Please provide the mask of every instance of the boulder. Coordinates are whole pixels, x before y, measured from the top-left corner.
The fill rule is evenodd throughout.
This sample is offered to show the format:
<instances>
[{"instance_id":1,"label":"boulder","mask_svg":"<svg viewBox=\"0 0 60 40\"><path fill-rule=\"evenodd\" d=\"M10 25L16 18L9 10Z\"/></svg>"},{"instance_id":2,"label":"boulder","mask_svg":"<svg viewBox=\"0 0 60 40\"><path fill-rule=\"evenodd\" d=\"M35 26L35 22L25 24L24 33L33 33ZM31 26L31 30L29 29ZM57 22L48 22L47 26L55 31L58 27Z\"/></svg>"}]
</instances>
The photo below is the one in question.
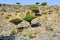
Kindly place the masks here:
<instances>
[{"instance_id":1,"label":"boulder","mask_svg":"<svg viewBox=\"0 0 60 40\"><path fill-rule=\"evenodd\" d=\"M31 21L31 24L34 24L39 23L40 19L39 21L39 17L34 19Z\"/></svg>"},{"instance_id":2,"label":"boulder","mask_svg":"<svg viewBox=\"0 0 60 40\"><path fill-rule=\"evenodd\" d=\"M29 22L25 21L22 21L21 23L17 25L17 28L21 28L22 27L27 28L25 27L30 27L30 26Z\"/></svg>"}]
</instances>

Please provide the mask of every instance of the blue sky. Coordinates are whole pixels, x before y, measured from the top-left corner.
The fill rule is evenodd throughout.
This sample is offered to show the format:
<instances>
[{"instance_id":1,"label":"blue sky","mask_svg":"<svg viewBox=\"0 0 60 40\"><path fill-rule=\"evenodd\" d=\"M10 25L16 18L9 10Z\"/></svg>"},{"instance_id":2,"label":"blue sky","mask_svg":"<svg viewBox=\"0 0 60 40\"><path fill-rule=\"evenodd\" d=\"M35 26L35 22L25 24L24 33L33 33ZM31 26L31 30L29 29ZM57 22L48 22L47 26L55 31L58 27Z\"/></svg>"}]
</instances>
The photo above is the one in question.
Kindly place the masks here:
<instances>
[{"instance_id":1,"label":"blue sky","mask_svg":"<svg viewBox=\"0 0 60 40\"><path fill-rule=\"evenodd\" d=\"M60 5L60 1L58 0L0 0L0 3L5 4L3 3L8 4L16 4L18 2L22 4L23 5L30 5L35 3L36 2L41 2L39 3L43 2L47 2L49 6L50 5Z\"/></svg>"}]
</instances>

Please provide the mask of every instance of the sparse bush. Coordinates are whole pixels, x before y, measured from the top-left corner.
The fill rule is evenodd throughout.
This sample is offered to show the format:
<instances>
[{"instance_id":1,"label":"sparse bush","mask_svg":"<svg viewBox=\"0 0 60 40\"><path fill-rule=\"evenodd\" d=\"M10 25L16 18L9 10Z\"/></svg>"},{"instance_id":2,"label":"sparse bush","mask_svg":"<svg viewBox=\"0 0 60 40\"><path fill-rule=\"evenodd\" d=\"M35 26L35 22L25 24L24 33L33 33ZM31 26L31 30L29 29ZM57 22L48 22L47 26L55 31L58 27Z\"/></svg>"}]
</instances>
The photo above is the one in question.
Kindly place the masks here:
<instances>
[{"instance_id":1,"label":"sparse bush","mask_svg":"<svg viewBox=\"0 0 60 40\"><path fill-rule=\"evenodd\" d=\"M16 13L19 13L19 11L16 11Z\"/></svg>"},{"instance_id":2,"label":"sparse bush","mask_svg":"<svg viewBox=\"0 0 60 40\"><path fill-rule=\"evenodd\" d=\"M14 14L17 15L17 13Z\"/></svg>"},{"instance_id":3,"label":"sparse bush","mask_svg":"<svg viewBox=\"0 0 60 40\"><path fill-rule=\"evenodd\" d=\"M34 3L37 5L40 3L38 2Z\"/></svg>"},{"instance_id":4,"label":"sparse bush","mask_svg":"<svg viewBox=\"0 0 60 40\"><path fill-rule=\"evenodd\" d=\"M47 2L42 2L41 5L43 6L47 5Z\"/></svg>"},{"instance_id":5,"label":"sparse bush","mask_svg":"<svg viewBox=\"0 0 60 40\"><path fill-rule=\"evenodd\" d=\"M7 15L10 16L12 15Z\"/></svg>"},{"instance_id":6,"label":"sparse bush","mask_svg":"<svg viewBox=\"0 0 60 40\"><path fill-rule=\"evenodd\" d=\"M50 11L50 13L54 11L52 10L48 10L49 13Z\"/></svg>"},{"instance_id":7,"label":"sparse bush","mask_svg":"<svg viewBox=\"0 0 60 40\"><path fill-rule=\"evenodd\" d=\"M3 4L0 4L0 8L2 5Z\"/></svg>"},{"instance_id":8,"label":"sparse bush","mask_svg":"<svg viewBox=\"0 0 60 40\"><path fill-rule=\"evenodd\" d=\"M23 29L19 29L16 31L21 32L23 31Z\"/></svg>"},{"instance_id":9,"label":"sparse bush","mask_svg":"<svg viewBox=\"0 0 60 40\"><path fill-rule=\"evenodd\" d=\"M28 11L27 10L26 15L30 15L30 12Z\"/></svg>"},{"instance_id":10,"label":"sparse bush","mask_svg":"<svg viewBox=\"0 0 60 40\"><path fill-rule=\"evenodd\" d=\"M31 23L31 19L32 20L37 17L33 15L28 15L23 19Z\"/></svg>"},{"instance_id":11,"label":"sparse bush","mask_svg":"<svg viewBox=\"0 0 60 40\"><path fill-rule=\"evenodd\" d=\"M8 15L5 19L9 19Z\"/></svg>"},{"instance_id":12,"label":"sparse bush","mask_svg":"<svg viewBox=\"0 0 60 40\"><path fill-rule=\"evenodd\" d=\"M53 28L48 26L46 27L46 31L53 31Z\"/></svg>"},{"instance_id":13,"label":"sparse bush","mask_svg":"<svg viewBox=\"0 0 60 40\"><path fill-rule=\"evenodd\" d=\"M16 18L11 20L10 21L10 22L16 25L18 25L21 21L22 23L22 20L18 18Z\"/></svg>"},{"instance_id":14,"label":"sparse bush","mask_svg":"<svg viewBox=\"0 0 60 40\"><path fill-rule=\"evenodd\" d=\"M28 39L23 39L26 40Z\"/></svg>"},{"instance_id":15,"label":"sparse bush","mask_svg":"<svg viewBox=\"0 0 60 40\"><path fill-rule=\"evenodd\" d=\"M2 8L1 11L6 12L6 9Z\"/></svg>"},{"instance_id":16,"label":"sparse bush","mask_svg":"<svg viewBox=\"0 0 60 40\"><path fill-rule=\"evenodd\" d=\"M58 12L59 8L58 7L54 9L56 9Z\"/></svg>"},{"instance_id":17,"label":"sparse bush","mask_svg":"<svg viewBox=\"0 0 60 40\"><path fill-rule=\"evenodd\" d=\"M9 35L16 35L17 34L17 30L12 30L11 34Z\"/></svg>"},{"instance_id":18,"label":"sparse bush","mask_svg":"<svg viewBox=\"0 0 60 40\"><path fill-rule=\"evenodd\" d=\"M36 16L42 16L39 14L39 10L37 6L32 6L29 8L33 11L31 12L34 12Z\"/></svg>"},{"instance_id":19,"label":"sparse bush","mask_svg":"<svg viewBox=\"0 0 60 40\"><path fill-rule=\"evenodd\" d=\"M29 38L35 38L37 36L29 35Z\"/></svg>"},{"instance_id":20,"label":"sparse bush","mask_svg":"<svg viewBox=\"0 0 60 40\"><path fill-rule=\"evenodd\" d=\"M15 4L19 5L21 3L18 2Z\"/></svg>"},{"instance_id":21,"label":"sparse bush","mask_svg":"<svg viewBox=\"0 0 60 40\"><path fill-rule=\"evenodd\" d=\"M47 14L47 12L42 12L42 14Z\"/></svg>"},{"instance_id":22,"label":"sparse bush","mask_svg":"<svg viewBox=\"0 0 60 40\"><path fill-rule=\"evenodd\" d=\"M0 15L4 15L4 13L1 13Z\"/></svg>"}]
</instances>

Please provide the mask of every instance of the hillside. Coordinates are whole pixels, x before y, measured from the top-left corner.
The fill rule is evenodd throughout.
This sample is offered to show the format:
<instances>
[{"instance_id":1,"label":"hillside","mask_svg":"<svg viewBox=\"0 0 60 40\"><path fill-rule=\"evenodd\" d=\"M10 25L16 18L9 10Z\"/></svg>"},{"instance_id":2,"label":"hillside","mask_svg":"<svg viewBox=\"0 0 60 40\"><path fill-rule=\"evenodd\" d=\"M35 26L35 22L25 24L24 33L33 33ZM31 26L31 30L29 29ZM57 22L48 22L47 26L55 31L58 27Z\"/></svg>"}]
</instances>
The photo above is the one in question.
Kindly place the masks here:
<instances>
[{"instance_id":1,"label":"hillside","mask_svg":"<svg viewBox=\"0 0 60 40\"><path fill-rule=\"evenodd\" d=\"M58 5L50 6L46 5L42 6L44 5L28 5L24 6L20 5L1 5L0 8L0 37L5 36L3 37L9 36L13 36L16 38L12 39L10 40L60 40L60 6ZM6 40L7 40L7 39L6 38Z\"/></svg>"}]
</instances>

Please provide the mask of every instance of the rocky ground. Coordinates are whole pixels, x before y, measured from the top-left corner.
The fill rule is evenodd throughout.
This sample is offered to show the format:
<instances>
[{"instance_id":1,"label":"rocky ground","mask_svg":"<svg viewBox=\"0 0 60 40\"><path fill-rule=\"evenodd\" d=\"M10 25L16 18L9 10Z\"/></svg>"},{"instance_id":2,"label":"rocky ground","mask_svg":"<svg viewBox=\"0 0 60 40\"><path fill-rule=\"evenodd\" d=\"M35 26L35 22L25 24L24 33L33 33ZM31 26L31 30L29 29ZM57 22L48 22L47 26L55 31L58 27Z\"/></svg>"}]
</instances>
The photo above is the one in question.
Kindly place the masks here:
<instances>
[{"instance_id":1,"label":"rocky ground","mask_svg":"<svg viewBox=\"0 0 60 40\"><path fill-rule=\"evenodd\" d=\"M1 12L0 13L0 37L3 36L10 36L13 31L14 33L14 35L12 36L16 37L12 40L60 40L60 6L39 6L38 5L41 16L36 16L38 17L34 19L31 21L31 25L29 22L22 19L23 18L26 16L26 12L22 12L22 13L20 12L21 13L12 13L14 12L10 13L6 12L7 13ZM23 20L22 22L17 25L14 24L12 23L8 21L15 18L19 18ZM21 29L19 32L18 28L22 28ZM31 26L34 24L36 26ZM22 14L23 13L24 13L25 14ZM26 11L27 11L27 10L26 9ZM22 29L23 29L23 30L22 31Z\"/></svg>"}]
</instances>

